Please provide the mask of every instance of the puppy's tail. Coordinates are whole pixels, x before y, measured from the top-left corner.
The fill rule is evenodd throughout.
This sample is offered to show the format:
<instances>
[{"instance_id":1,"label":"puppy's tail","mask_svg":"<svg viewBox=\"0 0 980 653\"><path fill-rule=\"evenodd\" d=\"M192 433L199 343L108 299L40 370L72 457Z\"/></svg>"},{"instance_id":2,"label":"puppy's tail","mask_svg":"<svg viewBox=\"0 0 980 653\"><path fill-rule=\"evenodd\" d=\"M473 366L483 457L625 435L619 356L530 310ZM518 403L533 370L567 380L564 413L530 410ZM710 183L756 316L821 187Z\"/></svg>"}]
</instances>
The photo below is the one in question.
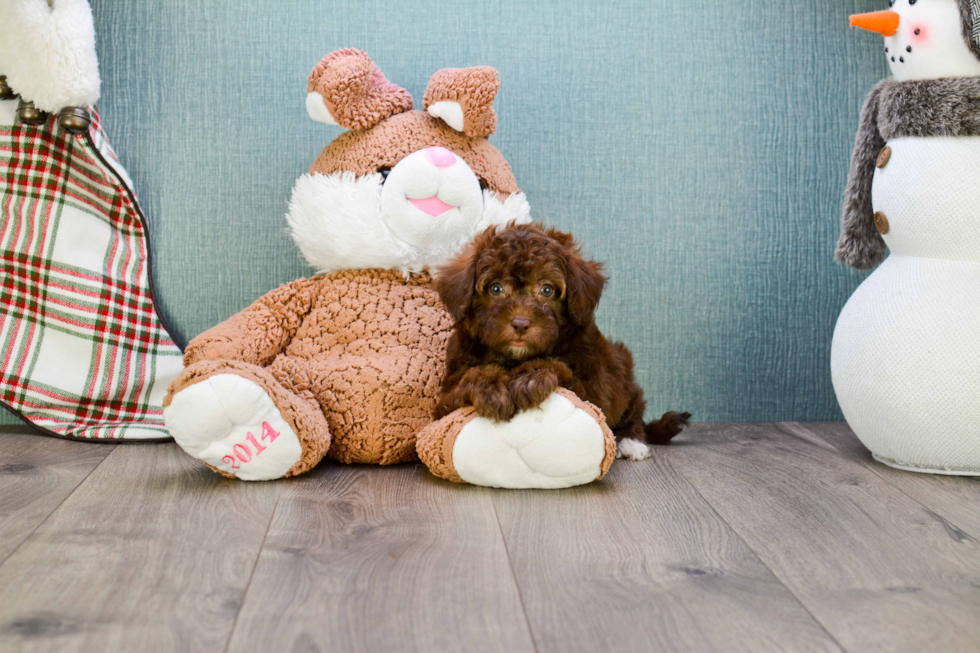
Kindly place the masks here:
<instances>
[{"instance_id":1,"label":"puppy's tail","mask_svg":"<svg viewBox=\"0 0 980 653\"><path fill-rule=\"evenodd\" d=\"M673 437L682 431L684 427L688 425L692 414L688 412L677 412L671 411L664 414L659 421L648 423L644 428L647 444L664 445L668 444Z\"/></svg>"}]
</instances>

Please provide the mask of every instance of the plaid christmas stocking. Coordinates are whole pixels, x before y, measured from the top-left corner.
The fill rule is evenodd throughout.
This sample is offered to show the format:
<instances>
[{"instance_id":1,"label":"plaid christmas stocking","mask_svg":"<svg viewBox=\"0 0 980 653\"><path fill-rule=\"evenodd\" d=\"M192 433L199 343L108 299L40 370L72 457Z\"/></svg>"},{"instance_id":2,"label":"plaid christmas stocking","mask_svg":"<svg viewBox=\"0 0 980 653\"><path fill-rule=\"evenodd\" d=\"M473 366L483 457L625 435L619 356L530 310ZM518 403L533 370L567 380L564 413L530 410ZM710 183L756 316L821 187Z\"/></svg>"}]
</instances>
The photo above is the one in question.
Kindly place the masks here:
<instances>
[{"instance_id":1,"label":"plaid christmas stocking","mask_svg":"<svg viewBox=\"0 0 980 653\"><path fill-rule=\"evenodd\" d=\"M97 115L91 107L92 123L86 134L73 135L58 127L55 115L36 127L18 122L15 117L16 101L0 101L0 368L0 403L48 434L67 438L153 440L170 439L163 420L161 403L168 384L182 368L180 351L154 308L147 227L128 178L105 137Z\"/></svg>"}]
</instances>

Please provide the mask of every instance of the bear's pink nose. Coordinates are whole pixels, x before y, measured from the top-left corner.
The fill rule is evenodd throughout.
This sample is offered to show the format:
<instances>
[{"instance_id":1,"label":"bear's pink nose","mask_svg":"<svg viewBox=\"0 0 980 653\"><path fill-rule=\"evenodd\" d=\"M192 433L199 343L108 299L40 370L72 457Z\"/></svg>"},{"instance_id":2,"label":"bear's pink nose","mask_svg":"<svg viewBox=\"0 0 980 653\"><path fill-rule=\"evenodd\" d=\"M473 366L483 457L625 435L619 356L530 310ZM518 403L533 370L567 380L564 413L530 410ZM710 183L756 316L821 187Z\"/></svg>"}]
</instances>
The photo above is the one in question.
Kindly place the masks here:
<instances>
[{"instance_id":1,"label":"bear's pink nose","mask_svg":"<svg viewBox=\"0 0 980 653\"><path fill-rule=\"evenodd\" d=\"M425 155L428 161L436 167L441 169L450 167L454 165L456 160L455 155L450 151L443 147L436 146L428 148Z\"/></svg>"}]
</instances>

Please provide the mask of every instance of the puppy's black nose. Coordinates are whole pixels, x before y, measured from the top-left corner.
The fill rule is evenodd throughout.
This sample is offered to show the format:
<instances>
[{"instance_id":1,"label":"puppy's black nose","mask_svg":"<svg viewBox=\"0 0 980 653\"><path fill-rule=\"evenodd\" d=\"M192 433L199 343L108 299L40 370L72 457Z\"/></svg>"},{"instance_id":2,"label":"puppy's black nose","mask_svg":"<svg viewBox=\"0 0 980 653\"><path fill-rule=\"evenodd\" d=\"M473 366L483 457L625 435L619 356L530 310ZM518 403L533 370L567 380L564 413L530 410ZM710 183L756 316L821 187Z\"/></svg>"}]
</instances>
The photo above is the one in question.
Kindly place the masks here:
<instances>
[{"instance_id":1,"label":"puppy's black nose","mask_svg":"<svg viewBox=\"0 0 980 653\"><path fill-rule=\"evenodd\" d=\"M527 331L531 324L531 320L526 317L514 317L511 322L511 326L518 335L524 335Z\"/></svg>"}]
</instances>

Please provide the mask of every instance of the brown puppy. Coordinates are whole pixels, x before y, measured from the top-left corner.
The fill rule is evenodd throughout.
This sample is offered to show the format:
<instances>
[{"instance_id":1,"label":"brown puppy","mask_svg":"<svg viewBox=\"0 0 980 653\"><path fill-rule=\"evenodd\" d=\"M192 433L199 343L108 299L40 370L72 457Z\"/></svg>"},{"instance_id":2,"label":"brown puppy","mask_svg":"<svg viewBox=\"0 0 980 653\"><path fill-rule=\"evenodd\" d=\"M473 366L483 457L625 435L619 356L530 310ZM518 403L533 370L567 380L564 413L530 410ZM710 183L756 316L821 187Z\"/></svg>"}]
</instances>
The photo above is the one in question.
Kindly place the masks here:
<instances>
[{"instance_id":1,"label":"brown puppy","mask_svg":"<svg viewBox=\"0 0 980 653\"><path fill-rule=\"evenodd\" d=\"M644 393L634 380L632 353L621 343L609 343L596 326L593 316L606 282L601 264L583 259L571 235L536 225L518 225L499 230L495 226L482 233L459 258L439 270L435 288L456 323L447 348L447 368L434 417L442 417L465 405L472 405L479 415L498 421L509 420L516 412L539 406L557 387L564 387L600 408L620 443L624 456L643 458L647 449L623 438L664 445L687 424L691 413L667 412L659 421L644 425Z\"/></svg>"}]
</instances>

